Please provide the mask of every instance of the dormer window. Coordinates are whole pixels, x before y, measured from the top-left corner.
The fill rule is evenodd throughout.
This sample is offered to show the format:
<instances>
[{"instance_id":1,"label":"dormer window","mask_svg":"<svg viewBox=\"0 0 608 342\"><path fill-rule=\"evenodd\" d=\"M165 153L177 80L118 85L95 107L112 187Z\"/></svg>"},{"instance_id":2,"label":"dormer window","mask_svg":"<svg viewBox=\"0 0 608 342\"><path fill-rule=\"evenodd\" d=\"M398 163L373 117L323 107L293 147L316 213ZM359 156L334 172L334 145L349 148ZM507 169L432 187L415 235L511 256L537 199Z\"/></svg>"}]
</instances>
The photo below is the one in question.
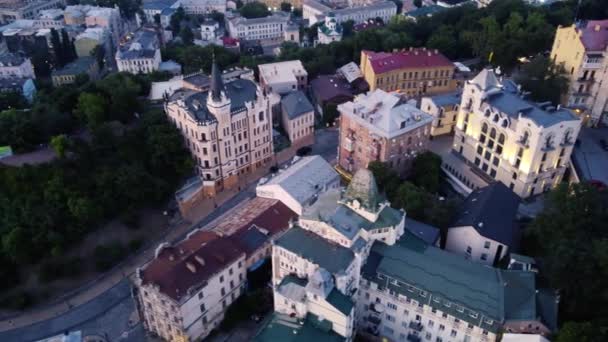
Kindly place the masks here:
<instances>
[{"instance_id":1,"label":"dormer window","mask_svg":"<svg viewBox=\"0 0 608 342\"><path fill-rule=\"evenodd\" d=\"M523 144L527 144L529 139L529 132L527 131L525 131L521 139L521 143Z\"/></svg>"},{"instance_id":2,"label":"dormer window","mask_svg":"<svg viewBox=\"0 0 608 342\"><path fill-rule=\"evenodd\" d=\"M405 120L404 122L403 120L400 125L400 128L403 129L405 128L406 124Z\"/></svg>"},{"instance_id":3,"label":"dormer window","mask_svg":"<svg viewBox=\"0 0 608 342\"><path fill-rule=\"evenodd\" d=\"M488 109L487 109L484 114L485 117L490 117L491 113L492 112Z\"/></svg>"}]
</instances>

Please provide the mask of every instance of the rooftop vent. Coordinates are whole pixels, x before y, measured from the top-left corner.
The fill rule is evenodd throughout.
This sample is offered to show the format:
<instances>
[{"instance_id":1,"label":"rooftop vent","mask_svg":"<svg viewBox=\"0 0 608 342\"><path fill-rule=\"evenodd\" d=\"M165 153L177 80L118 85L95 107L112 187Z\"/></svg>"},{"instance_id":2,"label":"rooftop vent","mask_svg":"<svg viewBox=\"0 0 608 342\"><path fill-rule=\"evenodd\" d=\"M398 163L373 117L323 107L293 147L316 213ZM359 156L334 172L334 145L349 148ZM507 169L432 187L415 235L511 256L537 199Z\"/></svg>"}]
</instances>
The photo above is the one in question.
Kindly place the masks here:
<instances>
[{"instance_id":1,"label":"rooftop vent","mask_svg":"<svg viewBox=\"0 0 608 342\"><path fill-rule=\"evenodd\" d=\"M186 266L190 272L195 273L196 273L196 266L192 263L188 262L187 261Z\"/></svg>"}]
</instances>

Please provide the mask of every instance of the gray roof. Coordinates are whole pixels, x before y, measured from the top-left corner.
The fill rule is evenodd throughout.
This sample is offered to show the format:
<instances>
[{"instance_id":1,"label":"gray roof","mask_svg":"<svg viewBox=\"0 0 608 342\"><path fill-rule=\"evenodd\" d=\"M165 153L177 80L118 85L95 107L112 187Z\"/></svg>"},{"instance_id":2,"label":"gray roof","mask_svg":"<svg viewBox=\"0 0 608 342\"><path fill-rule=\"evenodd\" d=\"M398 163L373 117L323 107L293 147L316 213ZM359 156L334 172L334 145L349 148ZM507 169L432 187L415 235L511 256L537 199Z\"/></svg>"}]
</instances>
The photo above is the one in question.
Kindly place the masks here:
<instances>
[{"instance_id":1,"label":"gray roof","mask_svg":"<svg viewBox=\"0 0 608 342\"><path fill-rule=\"evenodd\" d=\"M338 290L334 287L332 291L329 294L326 299L328 303L330 303L333 307L337 309L346 316L350 315L351 312L354 306L354 304L351 298L343 294Z\"/></svg>"},{"instance_id":2,"label":"gray roof","mask_svg":"<svg viewBox=\"0 0 608 342\"><path fill-rule=\"evenodd\" d=\"M440 236L440 229L415 220L411 218L406 217L405 224L405 228L411 233L427 243L433 245L437 242Z\"/></svg>"},{"instance_id":3,"label":"gray roof","mask_svg":"<svg viewBox=\"0 0 608 342\"><path fill-rule=\"evenodd\" d=\"M178 0L147 0L149 1L144 1L142 5L144 10L162 10L171 7Z\"/></svg>"},{"instance_id":4,"label":"gray roof","mask_svg":"<svg viewBox=\"0 0 608 342\"><path fill-rule=\"evenodd\" d=\"M462 96L461 92L454 92L456 93L451 93L432 96L430 98L433 103L439 107L441 107L453 105L459 105L461 101L461 96Z\"/></svg>"},{"instance_id":5,"label":"gray roof","mask_svg":"<svg viewBox=\"0 0 608 342\"><path fill-rule=\"evenodd\" d=\"M314 110L313 106L302 91L298 91L290 93L281 99L281 103L283 110L291 120L292 119L296 118L303 114L315 111Z\"/></svg>"},{"instance_id":6,"label":"gray roof","mask_svg":"<svg viewBox=\"0 0 608 342\"><path fill-rule=\"evenodd\" d=\"M308 342L312 341L319 342L338 342L345 341L345 338L332 331L331 321L323 320L321 321L319 317L309 313L304 320L294 318L281 314L275 312L264 322L261 328L252 339L255 342Z\"/></svg>"},{"instance_id":7,"label":"gray roof","mask_svg":"<svg viewBox=\"0 0 608 342\"><path fill-rule=\"evenodd\" d=\"M12 77L8 78L0 78L0 89L10 89L16 91L20 91L22 90L24 85L30 78L25 78Z\"/></svg>"},{"instance_id":8,"label":"gray roof","mask_svg":"<svg viewBox=\"0 0 608 342\"><path fill-rule=\"evenodd\" d=\"M52 76L78 75L79 74L87 73L93 64L97 62L95 58L91 56L84 56L86 57L81 57L66 65L62 68L52 72Z\"/></svg>"},{"instance_id":9,"label":"gray roof","mask_svg":"<svg viewBox=\"0 0 608 342\"><path fill-rule=\"evenodd\" d=\"M353 261L354 255L350 249L329 241L313 233L298 227L293 227L275 241L276 245L286 249L320 266L333 274L337 274L342 272L347 269Z\"/></svg>"},{"instance_id":10,"label":"gray roof","mask_svg":"<svg viewBox=\"0 0 608 342\"><path fill-rule=\"evenodd\" d=\"M255 101L257 96L256 92L257 90L255 83L249 80L241 79L237 79L225 85L226 93L227 97L231 100L231 104L230 108L232 113L236 113L245 108L245 103L248 102ZM186 95L184 100L189 110L188 114L195 120L203 122L208 121L214 121L217 119L207 109L206 104L208 96L208 92L179 91L171 97L172 101L182 96Z\"/></svg>"},{"instance_id":11,"label":"gray roof","mask_svg":"<svg viewBox=\"0 0 608 342\"><path fill-rule=\"evenodd\" d=\"M428 305L472 324L480 326L484 329L495 332L499 331L502 323L507 320L535 320L539 317L536 311L536 285L534 272L506 270L497 269L474 262L427 244L407 231L396 244L391 247L379 242L375 242L363 270L364 277L391 290Z\"/></svg>"},{"instance_id":12,"label":"gray roof","mask_svg":"<svg viewBox=\"0 0 608 342\"><path fill-rule=\"evenodd\" d=\"M459 211L459 215L450 227L473 226L480 235L506 245L511 249L517 249L519 234L519 227L516 221L517 210L521 199L501 182L495 182L485 187L475 190L466 199Z\"/></svg>"},{"instance_id":13,"label":"gray roof","mask_svg":"<svg viewBox=\"0 0 608 342\"><path fill-rule=\"evenodd\" d=\"M0 55L0 66L17 66L22 64L26 59L26 58L23 54L19 53L12 53L8 52Z\"/></svg>"},{"instance_id":14,"label":"gray roof","mask_svg":"<svg viewBox=\"0 0 608 342\"><path fill-rule=\"evenodd\" d=\"M305 208L302 219L319 220L326 222L336 230L346 237L352 240L356 236L360 229L371 230L381 228L386 228L396 226L401 220L403 216L403 212L387 206L378 214L378 218L374 223L368 220L345 205L339 202L341 193L340 189L331 189L320 195L315 203L311 207Z\"/></svg>"},{"instance_id":15,"label":"gray roof","mask_svg":"<svg viewBox=\"0 0 608 342\"><path fill-rule=\"evenodd\" d=\"M498 80L493 70L489 69L485 69L468 83L475 85L487 94L485 100L489 105L512 118L517 119L520 113L525 117L530 119L540 126L547 127L566 121L580 120L571 111L564 109L549 112L540 107L536 103L526 100L520 95L516 85L512 81L508 80L501 82Z\"/></svg>"},{"instance_id":16,"label":"gray roof","mask_svg":"<svg viewBox=\"0 0 608 342\"><path fill-rule=\"evenodd\" d=\"M159 41L156 32L146 29L140 29L133 33L133 37L125 45L121 46L117 54L118 59L129 59L152 58L159 47Z\"/></svg>"}]
</instances>

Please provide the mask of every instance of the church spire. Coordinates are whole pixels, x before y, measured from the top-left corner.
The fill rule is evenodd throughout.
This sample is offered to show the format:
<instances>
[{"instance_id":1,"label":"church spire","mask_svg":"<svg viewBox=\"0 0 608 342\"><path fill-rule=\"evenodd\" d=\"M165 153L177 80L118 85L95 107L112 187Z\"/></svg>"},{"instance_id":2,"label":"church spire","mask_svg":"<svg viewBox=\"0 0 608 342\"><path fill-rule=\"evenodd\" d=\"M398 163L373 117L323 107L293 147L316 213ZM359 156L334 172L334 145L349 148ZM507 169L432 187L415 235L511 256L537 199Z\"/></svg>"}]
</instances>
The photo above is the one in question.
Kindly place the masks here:
<instances>
[{"instance_id":1,"label":"church spire","mask_svg":"<svg viewBox=\"0 0 608 342\"><path fill-rule=\"evenodd\" d=\"M213 58L211 76L210 95L213 101L221 101L221 93L225 90L222 78L222 75L217 64L215 60L215 55Z\"/></svg>"}]
</instances>

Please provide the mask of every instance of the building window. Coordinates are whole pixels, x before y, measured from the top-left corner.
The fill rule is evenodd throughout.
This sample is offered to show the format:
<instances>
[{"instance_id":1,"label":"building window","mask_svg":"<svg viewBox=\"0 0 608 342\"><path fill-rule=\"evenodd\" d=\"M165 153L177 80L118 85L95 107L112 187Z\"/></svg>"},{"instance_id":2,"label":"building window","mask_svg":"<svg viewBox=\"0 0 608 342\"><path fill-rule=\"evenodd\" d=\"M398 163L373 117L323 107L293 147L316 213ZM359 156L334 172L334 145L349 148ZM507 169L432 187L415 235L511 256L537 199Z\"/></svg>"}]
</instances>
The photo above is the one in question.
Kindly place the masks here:
<instances>
[{"instance_id":1,"label":"building window","mask_svg":"<svg viewBox=\"0 0 608 342\"><path fill-rule=\"evenodd\" d=\"M491 242L489 241L485 241L484 244L484 248L489 249L491 245Z\"/></svg>"},{"instance_id":2,"label":"building window","mask_svg":"<svg viewBox=\"0 0 608 342\"><path fill-rule=\"evenodd\" d=\"M485 253L482 253L481 256L481 260L486 261L488 257L489 256Z\"/></svg>"},{"instance_id":3,"label":"building window","mask_svg":"<svg viewBox=\"0 0 608 342\"><path fill-rule=\"evenodd\" d=\"M201 312L205 312L206 311L205 304L203 303L201 304L200 305L200 310Z\"/></svg>"},{"instance_id":4,"label":"building window","mask_svg":"<svg viewBox=\"0 0 608 342\"><path fill-rule=\"evenodd\" d=\"M455 337L457 336L457 332L456 330L452 330L450 335L451 337Z\"/></svg>"},{"instance_id":5,"label":"building window","mask_svg":"<svg viewBox=\"0 0 608 342\"><path fill-rule=\"evenodd\" d=\"M203 292L201 291L198 295L199 300L203 298Z\"/></svg>"}]
</instances>

